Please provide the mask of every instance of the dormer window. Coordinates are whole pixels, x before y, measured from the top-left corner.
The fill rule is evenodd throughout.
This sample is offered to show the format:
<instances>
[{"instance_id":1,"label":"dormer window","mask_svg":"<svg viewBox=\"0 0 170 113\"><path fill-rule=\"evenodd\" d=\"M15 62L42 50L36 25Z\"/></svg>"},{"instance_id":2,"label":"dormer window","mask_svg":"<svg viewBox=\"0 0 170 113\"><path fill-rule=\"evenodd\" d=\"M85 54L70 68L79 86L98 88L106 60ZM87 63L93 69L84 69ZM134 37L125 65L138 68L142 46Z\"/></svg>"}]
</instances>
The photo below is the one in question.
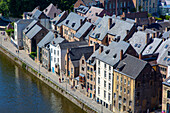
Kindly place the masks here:
<instances>
[{"instance_id":1,"label":"dormer window","mask_svg":"<svg viewBox=\"0 0 170 113\"><path fill-rule=\"evenodd\" d=\"M69 20L66 20L66 24L70 23L69 22Z\"/></svg>"},{"instance_id":2,"label":"dormer window","mask_svg":"<svg viewBox=\"0 0 170 113\"><path fill-rule=\"evenodd\" d=\"M111 51L109 50L105 51L105 53L107 54Z\"/></svg>"},{"instance_id":3,"label":"dormer window","mask_svg":"<svg viewBox=\"0 0 170 113\"><path fill-rule=\"evenodd\" d=\"M99 38L100 37L100 33L96 34L95 38Z\"/></svg>"},{"instance_id":4,"label":"dormer window","mask_svg":"<svg viewBox=\"0 0 170 113\"><path fill-rule=\"evenodd\" d=\"M73 28L75 25L75 23L73 23L72 26Z\"/></svg>"},{"instance_id":5,"label":"dormer window","mask_svg":"<svg viewBox=\"0 0 170 113\"><path fill-rule=\"evenodd\" d=\"M113 55L113 58L116 58L117 56L117 54Z\"/></svg>"}]
</instances>

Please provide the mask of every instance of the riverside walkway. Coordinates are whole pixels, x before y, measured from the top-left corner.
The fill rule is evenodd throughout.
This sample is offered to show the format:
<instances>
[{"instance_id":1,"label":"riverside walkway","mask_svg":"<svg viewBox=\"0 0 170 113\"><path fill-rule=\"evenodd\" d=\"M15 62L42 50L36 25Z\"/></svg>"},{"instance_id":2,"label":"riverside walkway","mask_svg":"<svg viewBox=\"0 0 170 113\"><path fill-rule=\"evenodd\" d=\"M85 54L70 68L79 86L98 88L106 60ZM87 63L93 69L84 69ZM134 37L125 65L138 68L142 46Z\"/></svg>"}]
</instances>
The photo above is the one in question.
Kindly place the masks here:
<instances>
[{"instance_id":1,"label":"riverside walkway","mask_svg":"<svg viewBox=\"0 0 170 113\"><path fill-rule=\"evenodd\" d=\"M16 53L17 48L9 41L9 38L6 42L4 39L5 37L6 39L6 37L0 34L0 46L2 47L12 54L16 57L17 57L22 61L26 63L27 65L36 70L47 78L50 79L50 80L61 88L65 90L66 91L74 97L76 98L83 103L92 109L99 113L112 113L111 111L100 104L99 104L95 101L87 97L83 94L80 91L71 89L71 87L68 83L64 82L60 83L59 80L59 76L51 72L49 72L44 68L40 65L42 64L37 63L31 59L28 55L24 50L20 50L19 53Z\"/></svg>"}]
</instances>

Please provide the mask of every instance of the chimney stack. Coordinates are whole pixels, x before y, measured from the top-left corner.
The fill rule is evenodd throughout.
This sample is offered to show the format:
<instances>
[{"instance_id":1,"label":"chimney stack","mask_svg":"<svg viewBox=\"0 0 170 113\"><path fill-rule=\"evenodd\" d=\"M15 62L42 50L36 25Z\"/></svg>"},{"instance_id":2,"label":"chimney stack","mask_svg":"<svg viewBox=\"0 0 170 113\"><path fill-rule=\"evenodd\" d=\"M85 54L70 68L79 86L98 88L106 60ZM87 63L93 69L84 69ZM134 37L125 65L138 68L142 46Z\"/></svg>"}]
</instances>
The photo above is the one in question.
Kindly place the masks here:
<instances>
[{"instance_id":1,"label":"chimney stack","mask_svg":"<svg viewBox=\"0 0 170 113\"><path fill-rule=\"evenodd\" d=\"M101 54L103 51L103 46L100 46L99 50L99 54Z\"/></svg>"},{"instance_id":2,"label":"chimney stack","mask_svg":"<svg viewBox=\"0 0 170 113\"><path fill-rule=\"evenodd\" d=\"M135 20L136 25L138 21L136 17Z\"/></svg>"},{"instance_id":3,"label":"chimney stack","mask_svg":"<svg viewBox=\"0 0 170 113\"><path fill-rule=\"evenodd\" d=\"M57 33L55 33L54 36L54 38L57 38Z\"/></svg>"},{"instance_id":4,"label":"chimney stack","mask_svg":"<svg viewBox=\"0 0 170 113\"><path fill-rule=\"evenodd\" d=\"M139 59L142 59L142 53L139 54Z\"/></svg>"},{"instance_id":5,"label":"chimney stack","mask_svg":"<svg viewBox=\"0 0 170 113\"><path fill-rule=\"evenodd\" d=\"M67 48L67 55L69 52L69 48Z\"/></svg>"},{"instance_id":6,"label":"chimney stack","mask_svg":"<svg viewBox=\"0 0 170 113\"><path fill-rule=\"evenodd\" d=\"M87 20L91 23L91 19Z\"/></svg>"},{"instance_id":7,"label":"chimney stack","mask_svg":"<svg viewBox=\"0 0 170 113\"><path fill-rule=\"evenodd\" d=\"M130 34L129 33L129 30L126 30L126 35Z\"/></svg>"},{"instance_id":8,"label":"chimney stack","mask_svg":"<svg viewBox=\"0 0 170 113\"><path fill-rule=\"evenodd\" d=\"M120 60L124 59L123 58L123 50L121 48L120 55Z\"/></svg>"},{"instance_id":9,"label":"chimney stack","mask_svg":"<svg viewBox=\"0 0 170 113\"><path fill-rule=\"evenodd\" d=\"M146 30L145 29L145 25L142 25L142 31Z\"/></svg>"},{"instance_id":10,"label":"chimney stack","mask_svg":"<svg viewBox=\"0 0 170 113\"><path fill-rule=\"evenodd\" d=\"M165 26L165 32L169 31L168 30L167 26L166 28Z\"/></svg>"},{"instance_id":11,"label":"chimney stack","mask_svg":"<svg viewBox=\"0 0 170 113\"><path fill-rule=\"evenodd\" d=\"M145 44L148 44L149 40L149 38L150 34L148 32L146 35Z\"/></svg>"},{"instance_id":12,"label":"chimney stack","mask_svg":"<svg viewBox=\"0 0 170 113\"><path fill-rule=\"evenodd\" d=\"M108 21L108 31L111 27L112 23L112 18L109 18Z\"/></svg>"},{"instance_id":13,"label":"chimney stack","mask_svg":"<svg viewBox=\"0 0 170 113\"><path fill-rule=\"evenodd\" d=\"M96 44L94 43L93 49L93 53L94 53L96 48Z\"/></svg>"},{"instance_id":14,"label":"chimney stack","mask_svg":"<svg viewBox=\"0 0 170 113\"><path fill-rule=\"evenodd\" d=\"M159 32L156 32L155 37L159 38Z\"/></svg>"},{"instance_id":15,"label":"chimney stack","mask_svg":"<svg viewBox=\"0 0 170 113\"><path fill-rule=\"evenodd\" d=\"M84 24L83 23L83 20L81 18L80 20L80 25Z\"/></svg>"}]
</instances>

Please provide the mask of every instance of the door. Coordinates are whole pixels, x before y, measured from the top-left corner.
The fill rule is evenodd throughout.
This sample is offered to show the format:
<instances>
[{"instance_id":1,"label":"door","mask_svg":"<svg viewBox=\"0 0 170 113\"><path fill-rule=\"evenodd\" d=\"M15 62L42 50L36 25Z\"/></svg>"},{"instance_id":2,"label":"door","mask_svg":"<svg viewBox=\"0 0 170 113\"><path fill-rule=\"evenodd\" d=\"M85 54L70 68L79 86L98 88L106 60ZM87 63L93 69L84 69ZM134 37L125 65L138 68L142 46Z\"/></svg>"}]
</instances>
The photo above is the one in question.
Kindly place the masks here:
<instances>
[{"instance_id":1,"label":"door","mask_svg":"<svg viewBox=\"0 0 170 113\"><path fill-rule=\"evenodd\" d=\"M53 66L52 68L52 72L55 73L54 68Z\"/></svg>"}]
</instances>

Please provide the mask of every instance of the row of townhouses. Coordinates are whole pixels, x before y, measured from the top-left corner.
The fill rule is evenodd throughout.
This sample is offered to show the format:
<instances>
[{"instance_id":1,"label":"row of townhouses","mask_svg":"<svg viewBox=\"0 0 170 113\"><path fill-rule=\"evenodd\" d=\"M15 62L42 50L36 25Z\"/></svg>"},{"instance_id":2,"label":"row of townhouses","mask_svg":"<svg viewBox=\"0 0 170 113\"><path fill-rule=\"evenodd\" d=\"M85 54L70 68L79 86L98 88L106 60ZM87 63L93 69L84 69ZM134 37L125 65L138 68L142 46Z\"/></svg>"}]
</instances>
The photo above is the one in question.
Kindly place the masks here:
<instances>
[{"instance_id":1,"label":"row of townhouses","mask_svg":"<svg viewBox=\"0 0 170 113\"><path fill-rule=\"evenodd\" d=\"M100 104L114 112L144 113L152 111L159 108L162 104L162 111L167 113L170 112L170 66L170 21L166 20L159 22L154 20L154 18L146 18L144 20L141 16L125 15L124 16L110 15L106 9L111 7L115 8L114 4L118 2L118 7L116 4L117 11L115 13L121 13L121 8L131 6L132 2L131 0L125 1L101 1L101 4L97 2L82 0L78 0L75 4L76 8L76 12L62 11L52 4L42 11L37 7L31 12L25 12L22 19L14 23L14 38L11 38L11 42L19 49L24 49L29 56L36 62L41 63L44 68L54 73L70 84L75 90L79 91L86 96L96 101L96 104ZM156 0L147 1L133 0L134 7L138 7L141 6L143 11L157 12L157 4ZM96 7L96 5L103 5L104 9ZM131 17L133 18L127 18L127 16Z\"/></svg>"}]
</instances>

